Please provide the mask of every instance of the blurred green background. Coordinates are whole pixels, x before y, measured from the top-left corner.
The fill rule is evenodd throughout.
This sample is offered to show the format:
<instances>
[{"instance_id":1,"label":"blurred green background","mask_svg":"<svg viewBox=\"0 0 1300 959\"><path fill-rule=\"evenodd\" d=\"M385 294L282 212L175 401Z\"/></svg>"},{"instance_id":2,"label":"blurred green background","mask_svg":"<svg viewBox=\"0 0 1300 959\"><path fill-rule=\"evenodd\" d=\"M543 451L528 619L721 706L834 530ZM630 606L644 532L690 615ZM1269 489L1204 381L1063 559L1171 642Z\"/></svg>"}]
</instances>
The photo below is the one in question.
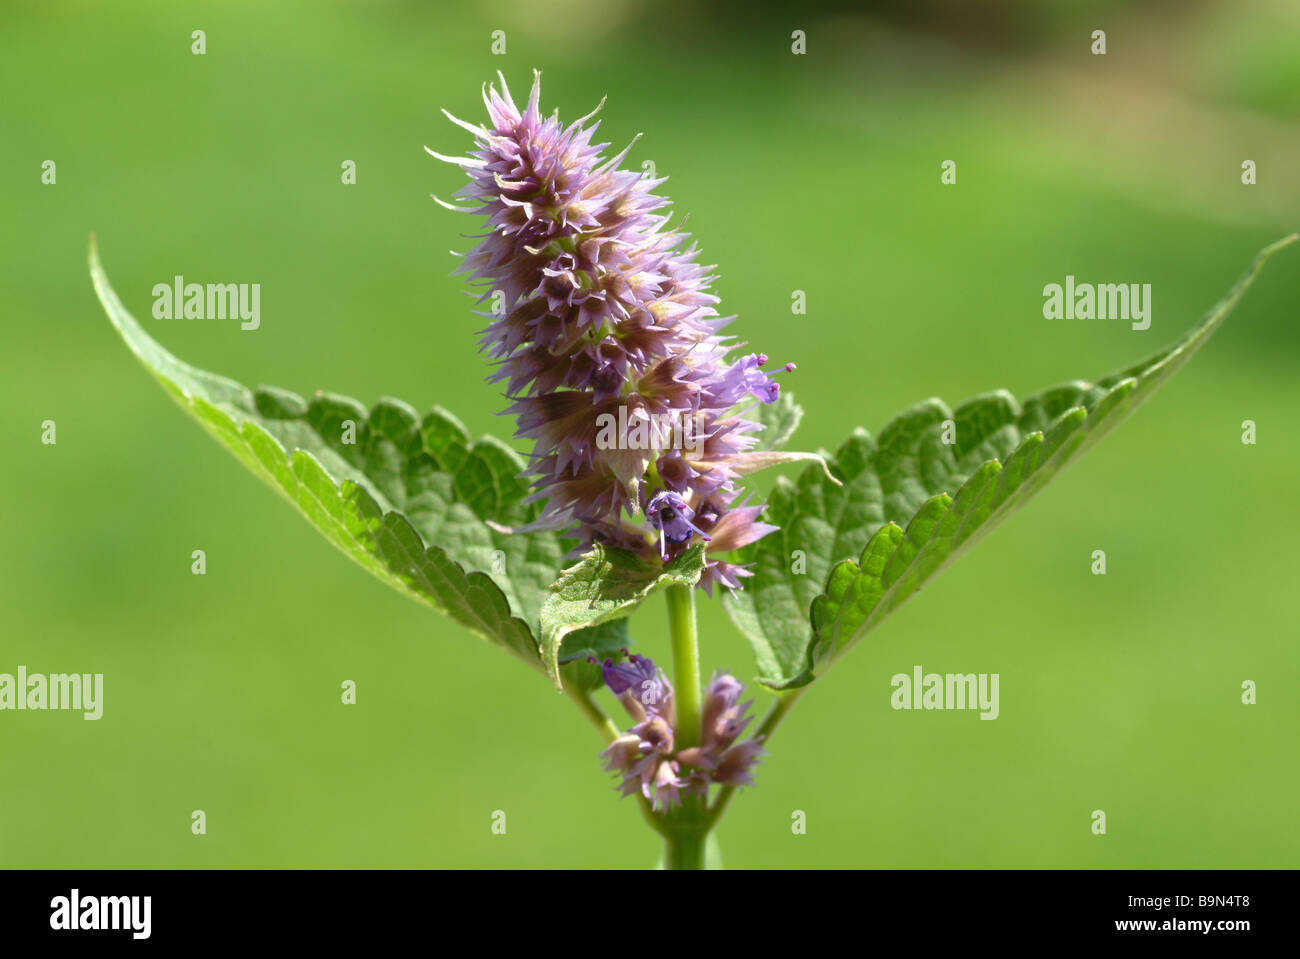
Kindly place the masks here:
<instances>
[{"instance_id":1,"label":"blurred green background","mask_svg":"<svg viewBox=\"0 0 1300 959\"><path fill-rule=\"evenodd\" d=\"M518 93L540 67L545 107L576 119L608 93L602 137L619 145L643 131L629 162L653 161L721 279L717 287L742 339L799 368L785 383L808 411L795 446L818 449L934 393L952 402L997 386L1024 395L1066 378L1100 376L1175 339L1224 293L1257 249L1300 226L1300 8L1288 0L1223 3L818 3L785 16L746 3L517 3L7 3L0 24L3 305L0 672L104 672L105 718L48 712L0 713L0 864L8 866L651 866L659 844L600 768L593 729L537 675L361 572L182 415L121 344L94 298L84 260L91 230L122 299L177 356L245 382L448 405L476 432L507 433L451 255L472 222L433 204L461 181L421 148L460 153L470 139L437 111L478 119L480 85L502 69ZM1296 651L1300 252L1279 255L1217 338L1153 402L923 593L804 698L774 739L757 788L739 795L719 833L728 866L1295 866L1300 657ZM262 327L149 319L152 286L174 277L262 284ZM928 670L1001 673L1001 716L891 710L889 677L918 663ZM1041 289L1070 273L1084 281L1153 283L1154 323L1044 321ZM715 603L702 610L705 666L752 675L751 653ZM663 609L653 601L633 623L641 651L666 659ZM339 705L342 680L358 682L358 705ZM1092 550L1108 552L1108 575L1089 574ZM1107 30L1108 54L1090 55L1092 30ZM1107 811L1108 835L1091 835L1091 810ZM956 161L958 185L940 186L940 163ZM1239 703L1244 679L1258 683L1258 706ZM791 30L807 31L807 55L791 55ZM207 812L207 836L190 835L193 809ZM808 315L790 315L794 289L807 291ZM44 419L57 421L57 446L40 445ZM207 576L190 575L195 548L207 551ZM1258 423L1258 445L1241 444L1242 420ZM1258 185L1239 182L1244 159L1258 163ZM490 54L491 31L506 31L507 55ZM340 184L342 161L357 162L357 185ZM207 55L191 54L192 30L206 30ZM807 813L807 835L791 835L792 810ZM57 162L57 185L41 185L44 160ZM492 811L507 812L507 835L491 833Z\"/></svg>"}]
</instances>

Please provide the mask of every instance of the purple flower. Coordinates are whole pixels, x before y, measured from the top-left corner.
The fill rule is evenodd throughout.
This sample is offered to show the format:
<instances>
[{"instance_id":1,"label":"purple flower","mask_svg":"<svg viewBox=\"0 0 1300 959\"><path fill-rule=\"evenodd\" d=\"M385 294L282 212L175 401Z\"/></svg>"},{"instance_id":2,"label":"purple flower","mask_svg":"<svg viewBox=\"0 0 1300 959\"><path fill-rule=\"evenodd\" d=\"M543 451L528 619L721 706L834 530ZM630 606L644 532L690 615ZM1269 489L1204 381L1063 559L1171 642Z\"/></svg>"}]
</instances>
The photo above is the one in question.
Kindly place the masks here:
<instances>
[{"instance_id":1,"label":"purple flower","mask_svg":"<svg viewBox=\"0 0 1300 959\"><path fill-rule=\"evenodd\" d=\"M587 661L601 666L604 683L637 721L644 721L648 716L671 715L672 707L672 689L666 675L649 658L630 653L624 648L621 653L629 659L626 664L608 658L601 662L590 655Z\"/></svg>"},{"instance_id":2,"label":"purple flower","mask_svg":"<svg viewBox=\"0 0 1300 959\"><path fill-rule=\"evenodd\" d=\"M529 471L542 515L518 532L556 528L578 537L580 550L597 542L664 559L683 551L697 535L708 547L701 587L737 588L748 570L715 557L760 538L776 528L757 521L760 508L737 505L739 476L798 454L752 453L759 424L742 418L741 403L775 401L780 387L763 368L768 357L754 353L729 361L737 343L720 332L732 319L718 316L710 269L697 263L699 251L664 211L669 201L653 192L664 181L619 168L631 146L606 159L590 114L567 127L540 112L538 76L521 111L504 84L483 90L489 123L479 125L448 117L475 136L474 148L464 157L434 156L460 166L470 180L447 207L486 216L486 229L459 268L497 309L483 312L482 348L497 364L491 380L503 383L520 436L534 442ZM609 423L636 424L666 443L605 442Z\"/></svg>"},{"instance_id":3,"label":"purple flower","mask_svg":"<svg viewBox=\"0 0 1300 959\"><path fill-rule=\"evenodd\" d=\"M660 558L666 557L666 544L676 545L689 541L694 534L698 534L707 542L712 538L690 521L695 517L695 513L680 495L669 490L665 490L654 495L647 504L645 512L652 525L660 531Z\"/></svg>"},{"instance_id":4,"label":"purple flower","mask_svg":"<svg viewBox=\"0 0 1300 959\"><path fill-rule=\"evenodd\" d=\"M738 705L743 686L736 679L728 674L717 673L708 686L702 709L702 747L708 752L717 754L728 748L743 732L753 718L744 716L753 701Z\"/></svg>"},{"instance_id":5,"label":"purple flower","mask_svg":"<svg viewBox=\"0 0 1300 959\"><path fill-rule=\"evenodd\" d=\"M752 771L758 760L765 752L757 740L749 740L731 747L724 753L716 766L711 772L712 781L721 785L738 786L753 786Z\"/></svg>"},{"instance_id":6,"label":"purple flower","mask_svg":"<svg viewBox=\"0 0 1300 959\"><path fill-rule=\"evenodd\" d=\"M625 663L617 663L612 659L606 659L601 663L603 678L609 689L618 697L631 688L641 689L646 684L654 683L656 679L656 666L650 659L634 654L629 654L625 648L622 653L630 659ZM593 657L588 661L597 662Z\"/></svg>"},{"instance_id":7,"label":"purple flower","mask_svg":"<svg viewBox=\"0 0 1300 959\"><path fill-rule=\"evenodd\" d=\"M753 719L745 715L752 703L739 703L744 686L731 675L719 672L708 685L702 706L702 734L700 746L677 750L671 685L650 659L629 654L629 664L617 664L607 659L602 667L607 686L623 703L637 723L626 733L614 740L602 754L606 770L621 776L619 791L625 796L640 793L662 810L680 803L682 795L706 796L710 785L753 785L752 770L765 753L759 741L736 742ZM662 686L665 694L658 706L644 705L630 695L635 687L628 683L633 672L639 677L651 677Z\"/></svg>"},{"instance_id":8,"label":"purple flower","mask_svg":"<svg viewBox=\"0 0 1300 959\"><path fill-rule=\"evenodd\" d=\"M779 384L759 369L768 362L767 354L750 354L733 363L724 377L724 386L723 395L734 396L734 402L738 402L748 393L766 403L773 403L779 395ZM787 363L780 371L792 371L797 368L794 363Z\"/></svg>"},{"instance_id":9,"label":"purple flower","mask_svg":"<svg viewBox=\"0 0 1300 959\"><path fill-rule=\"evenodd\" d=\"M662 810L681 804L680 791L686 784L678 777L679 770L677 764L669 761L659 763L654 782L656 806Z\"/></svg>"}]
</instances>

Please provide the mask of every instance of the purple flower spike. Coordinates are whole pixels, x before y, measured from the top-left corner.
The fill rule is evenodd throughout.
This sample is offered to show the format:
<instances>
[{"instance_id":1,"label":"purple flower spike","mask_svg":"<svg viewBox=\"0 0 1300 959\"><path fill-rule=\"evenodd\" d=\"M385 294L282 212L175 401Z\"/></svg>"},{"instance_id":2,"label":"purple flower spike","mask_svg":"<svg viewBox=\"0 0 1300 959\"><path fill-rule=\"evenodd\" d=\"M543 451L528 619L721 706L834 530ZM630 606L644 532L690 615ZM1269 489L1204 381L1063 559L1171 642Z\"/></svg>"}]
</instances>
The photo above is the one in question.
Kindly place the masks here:
<instances>
[{"instance_id":1,"label":"purple flower spike","mask_svg":"<svg viewBox=\"0 0 1300 959\"><path fill-rule=\"evenodd\" d=\"M774 530L757 521L758 509L736 505L738 477L773 463L771 453L753 453L759 424L740 418L740 403L776 401L780 387L762 368L769 358L757 352L732 361L735 339L720 334L731 318L719 317L711 267L698 264L699 250L664 211L670 202L653 191L665 181L619 168L631 147L607 158L589 116L568 126L541 111L539 76L521 110L505 85L485 88L486 124L451 119L475 137L473 149L458 157L433 156L459 166L469 179L449 208L485 216L487 227L460 267L493 309L484 313L481 348L497 365L490 379L504 384L519 437L534 441L529 470L536 500L545 503L539 518L516 531L563 530L577 537L579 552L598 542L631 551L652 561L656 547L641 532L646 516L658 533L658 560L681 553L696 533L709 544L700 587L738 589L747 570L715 557ZM647 425L667 444L638 442L630 427Z\"/></svg>"}]
</instances>

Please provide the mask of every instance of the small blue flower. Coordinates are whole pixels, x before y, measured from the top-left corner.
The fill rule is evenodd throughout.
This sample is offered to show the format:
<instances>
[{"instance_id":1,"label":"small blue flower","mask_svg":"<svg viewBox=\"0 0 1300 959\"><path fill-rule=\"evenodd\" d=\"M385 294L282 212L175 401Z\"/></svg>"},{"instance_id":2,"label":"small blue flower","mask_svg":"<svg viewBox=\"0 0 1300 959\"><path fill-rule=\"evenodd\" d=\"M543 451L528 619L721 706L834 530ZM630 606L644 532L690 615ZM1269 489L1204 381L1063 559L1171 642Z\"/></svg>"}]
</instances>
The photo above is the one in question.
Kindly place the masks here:
<instances>
[{"instance_id":1,"label":"small blue flower","mask_svg":"<svg viewBox=\"0 0 1300 959\"><path fill-rule=\"evenodd\" d=\"M660 531L660 558L666 557L666 544L678 545L687 541L695 534L699 534L706 542L712 538L692 522L696 514L680 495L671 491L661 491L651 498L645 511L652 525Z\"/></svg>"},{"instance_id":2,"label":"small blue flower","mask_svg":"<svg viewBox=\"0 0 1300 959\"><path fill-rule=\"evenodd\" d=\"M768 404L775 402L779 395L780 385L772 378L772 374L765 373L760 368L768 362L767 354L747 354L735 362L726 371L719 393L738 403L747 393ZM794 363L789 363L774 372L785 372L792 371L797 368Z\"/></svg>"},{"instance_id":3,"label":"small blue flower","mask_svg":"<svg viewBox=\"0 0 1300 959\"><path fill-rule=\"evenodd\" d=\"M604 681L614 695L619 696L632 687L639 691L645 688L644 683L657 681L657 673L655 663L648 658L629 653L625 648L622 653L629 657L628 662L618 663L608 658L600 663ZM597 662L592 657L591 662Z\"/></svg>"}]
</instances>

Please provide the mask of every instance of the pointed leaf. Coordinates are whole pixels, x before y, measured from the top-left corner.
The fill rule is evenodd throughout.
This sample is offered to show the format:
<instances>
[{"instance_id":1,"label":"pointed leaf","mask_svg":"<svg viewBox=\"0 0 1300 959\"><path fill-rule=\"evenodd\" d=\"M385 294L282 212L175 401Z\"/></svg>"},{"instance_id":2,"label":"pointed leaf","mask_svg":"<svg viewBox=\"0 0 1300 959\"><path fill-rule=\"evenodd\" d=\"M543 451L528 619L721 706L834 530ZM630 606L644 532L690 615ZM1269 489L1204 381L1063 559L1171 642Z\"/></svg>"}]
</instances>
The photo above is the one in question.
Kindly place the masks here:
<instances>
[{"instance_id":1,"label":"pointed leaf","mask_svg":"<svg viewBox=\"0 0 1300 959\"><path fill-rule=\"evenodd\" d=\"M1122 421L1192 356L1231 311L1272 253L1297 239L1293 235L1263 250L1227 295L1181 340L1151 357L1095 382L1073 381L1019 402L1007 391L997 391L976 397L951 410L937 398L922 402L894 418L875 441L865 430L855 431L836 453L829 467L844 485L835 487L817 467L807 469L795 483L779 481L763 518L781 528L747 549L741 559L754 563L754 578L725 601L729 612L755 650L761 681L777 689L802 685L819 675L920 588L923 583L1028 500L1077 455ZM945 420L956 428L945 443Z\"/></svg>"},{"instance_id":2,"label":"pointed leaf","mask_svg":"<svg viewBox=\"0 0 1300 959\"><path fill-rule=\"evenodd\" d=\"M491 530L484 520L519 526L535 518L538 508L523 502L528 490L519 456L491 437L472 442L460 421L438 406L422 417L400 400L382 399L369 409L351 398L321 393L309 400L271 386L251 390L235 381L185 364L157 344L128 312L107 281L92 238L90 262L95 289L112 322L129 347L175 400L246 466L284 496L340 550L389 585L445 613L470 630L542 670L534 626L564 551L554 534L512 535Z\"/></svg>"}]
</instances>

